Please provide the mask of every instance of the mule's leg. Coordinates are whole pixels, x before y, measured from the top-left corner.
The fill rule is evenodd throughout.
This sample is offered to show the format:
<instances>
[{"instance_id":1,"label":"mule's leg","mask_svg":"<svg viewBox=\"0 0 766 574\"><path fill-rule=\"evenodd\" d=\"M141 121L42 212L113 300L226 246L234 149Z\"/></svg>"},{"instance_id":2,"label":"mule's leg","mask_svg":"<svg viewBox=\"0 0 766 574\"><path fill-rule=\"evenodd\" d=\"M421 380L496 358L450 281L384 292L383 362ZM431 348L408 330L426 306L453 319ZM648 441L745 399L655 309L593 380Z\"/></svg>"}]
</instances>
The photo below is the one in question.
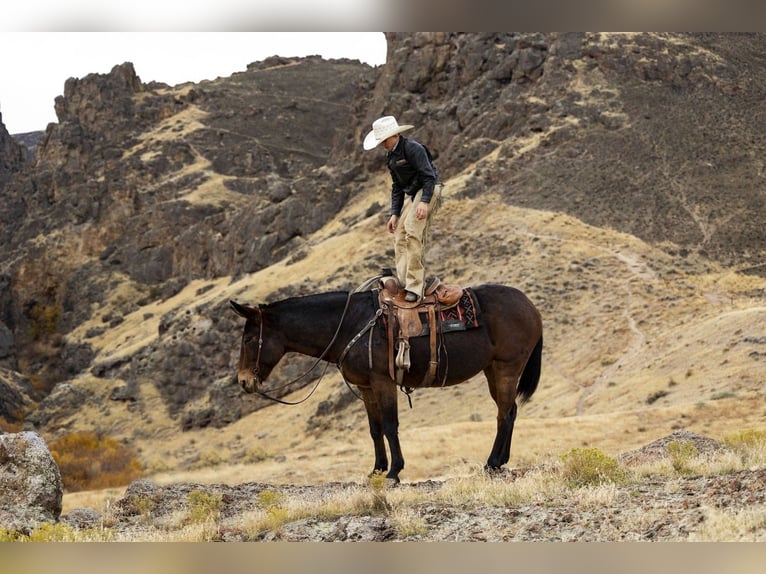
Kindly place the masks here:
<instances>
[{"instance_id":1,"label":"mule's leg","mask_svg":"<svg viewBox=\"0 0 766 574\"><path fill-rule=\"evenodd\" d=\"M377 377L373 376L371 380L372 389L377 403L382 421L383 433L387 440L391 458L390 469L386 478L399 482L398 475L404 467L404 461L398 437L398 414L397 391L396 385L387 377Z\"/></svg>"},{"instance_id":2,"label":"mule's leg","mask_svg":"<svg viewBox=\"0 0 766 574\"><path fill-rule=\"evenodd\" d=\"M490 393L497 406L497 428L495 440L486 464L486 468L491 471L498 470L509 461L512 436L517 412L516 397L516 385L522 365L506 362L494 361L485 371Z\"/></svg>"},{"instance_id":3,"label":"mule's leg","mask_svg":"<svg viewBox=\"0 0 766 574\"><path fill-rule=\"evenodd\" d=\"M375 455L375 462L373 472L385 472L388 468L388 462L383 430L383 423L378 403L371 388L367 387L360 389L365 406L368 418L370 434L373 442Z\"/></svg>"}]
</instances>

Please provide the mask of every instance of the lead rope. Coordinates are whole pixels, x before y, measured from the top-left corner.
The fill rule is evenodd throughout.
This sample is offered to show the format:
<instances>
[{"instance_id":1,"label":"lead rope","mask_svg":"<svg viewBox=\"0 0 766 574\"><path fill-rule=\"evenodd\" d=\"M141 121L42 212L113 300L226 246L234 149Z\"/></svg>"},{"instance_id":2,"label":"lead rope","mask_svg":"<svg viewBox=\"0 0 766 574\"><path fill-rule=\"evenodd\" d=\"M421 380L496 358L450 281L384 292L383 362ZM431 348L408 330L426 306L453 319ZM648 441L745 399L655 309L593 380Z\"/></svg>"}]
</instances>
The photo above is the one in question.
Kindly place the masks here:
<instances>
[{"instance_id":1,"label":"lead rope","mask_svg":"<svg viewBox=\"0 0 766 574\"><path fill-rule=\"evenodd\" d=\"M368 289L384 275L377 275L365 281L355 289L349 292L338 326L330 342L321 355L305 373L283 385L272 390L280 390L302 379L312 372L324 358L337 339L351 301L352 295ZM309 394L301 400L294 402L287 401L271 396L260 390L255 390L258 394L274 402L293 406L303 403L315 393L329 366L329 361L325 366L316 384ZM342 371L341 362L351 347L363 334L365 330L372 328L383 310L380 309L368 324L344 350L337 364L345 383L354 394L361 400L360 396L354 392ZM261 322L259 330L259 346L258 361L255 368L259 369L260 351L262 346L263 318L261 314ZM372 331L370 331L370 346L369 357L370 369L372 366L372 352L371 348L372 336Z\"/></svg>"},{"instance_id":2,"label":"lead rope","mask_svg":"<svg viewBox=\"0 0 766 574\"><path fill-rule=\"evenodd\" d=\"M324 358L336 340L338 336L350 304L351 298L355 291L350 291L347 298L338 326L330 342L320 356L308 370L301 375L285 384L272 390L281 390L302 379L312 372ZM302 403L312 396L318 387L326 373L329 363L326 363L322 372L314 387L306 397L298 401L294 402L286 401L269 395L263 391L255 390L258 394L272 401L282 404L294 406ZM255 369L259 369L260 353L260 349L262 345L263 321L263 316L261 315L261 320L259 338L259 345L258 362Z\"/></svg>"}]
</instances>

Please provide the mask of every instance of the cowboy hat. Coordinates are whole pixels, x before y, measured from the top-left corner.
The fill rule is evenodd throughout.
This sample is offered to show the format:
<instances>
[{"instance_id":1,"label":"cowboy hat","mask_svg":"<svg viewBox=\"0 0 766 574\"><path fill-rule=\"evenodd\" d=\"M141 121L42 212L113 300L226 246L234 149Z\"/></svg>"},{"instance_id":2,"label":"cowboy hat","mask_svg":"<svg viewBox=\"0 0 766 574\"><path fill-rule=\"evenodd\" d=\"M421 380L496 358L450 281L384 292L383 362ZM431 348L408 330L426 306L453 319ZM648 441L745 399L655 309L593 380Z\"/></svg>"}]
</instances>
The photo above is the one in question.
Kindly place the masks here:
<instances>
[{"instance_id":1,"label":"cowboy hat","mask_svg":"<svg viewBox=\"0 0 766 574\"><path fill-rule=\"evenodd\" d=\"M413 125L399 125L394 116L385 116L375 120L372 124L372 130L366 136L363 143L364 150L371 150L378 146L384 140L392 136L414 127Z\"/></svg>"}]
</instances>

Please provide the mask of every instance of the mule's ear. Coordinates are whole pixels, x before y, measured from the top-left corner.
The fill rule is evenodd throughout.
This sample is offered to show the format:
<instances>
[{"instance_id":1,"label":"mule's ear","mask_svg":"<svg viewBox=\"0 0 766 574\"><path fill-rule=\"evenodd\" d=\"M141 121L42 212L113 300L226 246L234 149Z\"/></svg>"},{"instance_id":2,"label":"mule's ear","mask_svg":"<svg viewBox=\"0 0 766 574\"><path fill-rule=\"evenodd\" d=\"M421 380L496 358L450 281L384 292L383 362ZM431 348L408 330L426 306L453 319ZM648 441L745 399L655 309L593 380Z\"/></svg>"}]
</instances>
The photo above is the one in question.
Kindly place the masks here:
<instances>
[{"instance_id":1,"label":"mule's ear","mask_svg":"<svg viewBox=\"0 0 766 574\"><path fill-rule=\"evenodd\" d=\"M258 309L251 306L240 304L232 300L229 301L231 307L235 313L246 319L250 318L254 316L258 313Z\"/></svg>"}]
</instances>

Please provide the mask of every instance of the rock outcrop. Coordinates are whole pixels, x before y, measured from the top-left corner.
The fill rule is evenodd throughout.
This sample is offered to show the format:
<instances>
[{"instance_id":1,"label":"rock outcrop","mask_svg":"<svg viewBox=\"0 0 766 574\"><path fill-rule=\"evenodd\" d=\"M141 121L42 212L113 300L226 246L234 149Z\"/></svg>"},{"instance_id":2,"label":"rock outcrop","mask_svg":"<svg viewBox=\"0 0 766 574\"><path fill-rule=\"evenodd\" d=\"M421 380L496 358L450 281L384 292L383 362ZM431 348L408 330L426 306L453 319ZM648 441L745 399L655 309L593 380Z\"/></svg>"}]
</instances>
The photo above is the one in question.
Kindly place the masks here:
<instances>
[{"instance_id":1,"label":"rock outcrop","mask_svg":"<svg viewBox=\"0 0 766 574\"><path fill-rule=\"evenodd\" d=\"M22 532L27 534L42 523L56 522L61 514L62 506L63 486L59 470L44 440L34 432L23 432L16 434L0 434L0 485L0 526L7 529Z\"/></svg>"},{"instance_id":2,"label":"rock outcrop","mask_svg":"<svg viewBox=\"0 0 766 574\"><path fill-rule=\"evenodd\" d=\"M28 155L26 147L18 143L8 132L6 127L3 122L1 112L0 114L0 192L2 191L6 183L13 175L21 170L27 159Z\"/></svg>"},{"instance_id":3,"label":"rock outcrop","mask_svg":"<svg viewBox=\"0 0 766 574\"><path fill-rule=\"evenodd\" d=\"M0 421L5 421L8 425L18 424L32 408L34 404L32 397L33 390L29 379L17 371L0 367Z\"/></svg>"}]
</instances>

